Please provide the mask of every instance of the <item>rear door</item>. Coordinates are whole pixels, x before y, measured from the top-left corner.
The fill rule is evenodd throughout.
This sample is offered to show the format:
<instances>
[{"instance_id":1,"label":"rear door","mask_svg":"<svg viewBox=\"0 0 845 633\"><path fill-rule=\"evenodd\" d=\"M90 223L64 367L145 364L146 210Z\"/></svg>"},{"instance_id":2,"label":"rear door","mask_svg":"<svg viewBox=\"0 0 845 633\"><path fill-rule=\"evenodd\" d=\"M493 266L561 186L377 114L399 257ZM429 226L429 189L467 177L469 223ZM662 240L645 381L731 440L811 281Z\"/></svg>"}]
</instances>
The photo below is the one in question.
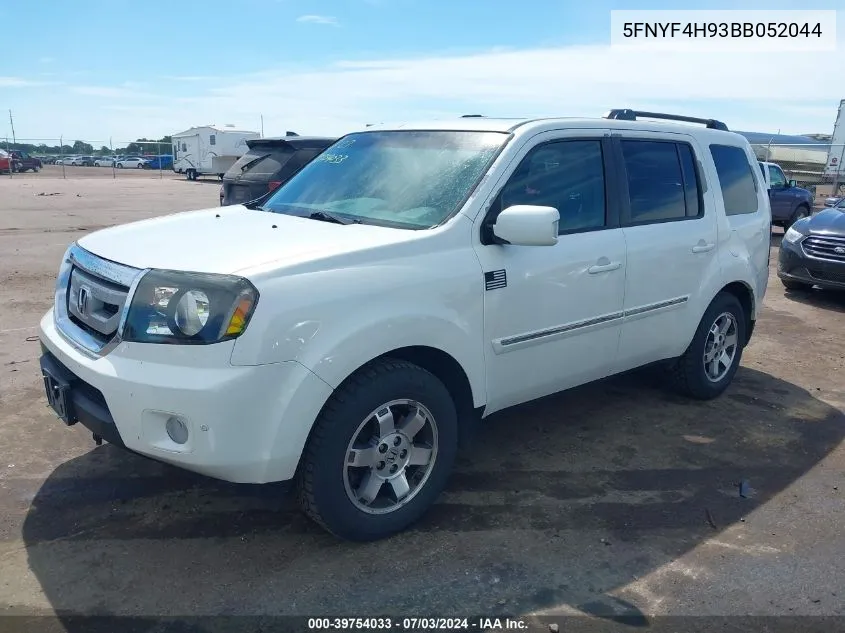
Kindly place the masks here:
<instances>
[{"instance_id":1,"label":"rear door","mask_svg":"<svg viewBox=\"0 0 845 633\"><path fill-rule=\"evenodd\" d=\"M702 287L711 285L713 277L720 278L717 248L718 231L716 209L704 191L699 155L704 151L691 136L683 134L652 133L629 130L614 134L614 145L621 172L620 185L622 192L622 223L627 249L627 276L625 285L624 318L620 340L619 363L622 371L683 353L704 309L701 305Z\"/></svg>"}]
</instances>

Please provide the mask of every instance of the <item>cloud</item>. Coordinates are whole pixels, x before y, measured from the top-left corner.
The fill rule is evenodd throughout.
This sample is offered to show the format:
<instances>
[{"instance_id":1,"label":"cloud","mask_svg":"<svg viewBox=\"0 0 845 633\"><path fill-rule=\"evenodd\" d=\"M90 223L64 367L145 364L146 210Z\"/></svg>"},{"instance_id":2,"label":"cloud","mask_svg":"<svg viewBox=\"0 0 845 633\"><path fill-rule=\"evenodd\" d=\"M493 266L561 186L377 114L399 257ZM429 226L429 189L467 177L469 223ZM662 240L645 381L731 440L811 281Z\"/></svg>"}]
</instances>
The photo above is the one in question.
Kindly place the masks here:
<instances>
[{"instance_id":1,"label":"cloud","mask_svg":"<svg viewBox=\"0 0 845 633\"><path fill-rule=\"evenodd\" d=\"M829 81L830 68L818 63L816 53L744 55L740 65L734 53L673 53L618 50L602 45L480 52L474 54L339 62L316 68L286 67L222 81L205 94L186 98L186 104L218 113L210 119L242 116L248 118L265 113L265 125L271 120L288 121L310 133L338 133L374 120L392 121L413 119L433 110L454 116L468 112L507 116L598 116L613 107L653 109L724 119L734 129L800 131L831 128L842 91ZM783 76L802 77L802 85L813 86L813 90L783 90Z\"/></svg>"},{"instance_id":2,"label":"cloud","mask_svg":"<svg viewBox=\"0 0 845 633\"><path fill-rule=\"evenodd\" d=\"M7 88L16 88L33 87L47 85L47 82L35 81L19 77L7 76L0 76L0 87Z\"/></svg>"},{"instance_id":3,"label":"cloud","mask_svg":"<svg viewBox=\"0 0 845 633\"><path fill-rule=\"evenodd\" d=\"M830 79L831 66L818 63L817 53L771 53L743 55L741 64L734 53L672 53L616 50L604 45L512 49L413 57L343 60L321 65L292 64L185 85L159 79L143 92L125 85L112 87L89 85L73 87L75 94L99 97L97 116L91 116L90 104L70 92L62 95L61 121L48 112L36 117L40 105L33 98L29 125L33 132L41 128L45 136L52 134L130 138L167 134L212 121L233 122L239 127L258 130L263 113L266 135L281 134L290 129L303 134L339 135L363 127L366 123L453 117L467 112L494 116L600 116L609 109L625 107L723 119L732 130L792 133L831 132L842 92ZM801 77L800 84L813 89L784 90L783 77Z\"/></svg>"},{"instance_id":4,"label":"cloud","mask_svg":"<svg viewBox=\"0 0 845 633\"><path fill-rule=\"evenodd\" d=\"M304 23L319 24L323 25L338 26L338 22L336 17L310 14L299 16L296 20L297 22Z\"/></svg>"}]
</instances>

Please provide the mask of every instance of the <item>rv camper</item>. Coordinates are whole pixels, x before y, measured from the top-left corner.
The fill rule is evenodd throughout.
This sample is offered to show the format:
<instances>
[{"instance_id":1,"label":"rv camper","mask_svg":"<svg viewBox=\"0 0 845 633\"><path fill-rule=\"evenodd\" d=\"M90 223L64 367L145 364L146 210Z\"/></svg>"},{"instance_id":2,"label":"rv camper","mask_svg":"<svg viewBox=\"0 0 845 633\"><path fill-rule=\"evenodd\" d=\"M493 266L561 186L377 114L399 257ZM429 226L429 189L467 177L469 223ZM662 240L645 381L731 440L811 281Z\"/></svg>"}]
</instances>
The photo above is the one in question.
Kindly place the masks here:
<instances>
[{"instance_id":1,"label":"rv camper","mask_svg":"<svg viewBox=\"0 0 845 633\"><path fill-rule=\"evenodd\" d=\"M260 133L251 131L237 130L232 126L219 127L212 125L192 128L181 133L172 135L173 149L173 171L186 174L188 180L195 180L202 175L215 175L221 178L226 171L248 150L245 140L260 138Z\"/></svg>"}]
</instances>

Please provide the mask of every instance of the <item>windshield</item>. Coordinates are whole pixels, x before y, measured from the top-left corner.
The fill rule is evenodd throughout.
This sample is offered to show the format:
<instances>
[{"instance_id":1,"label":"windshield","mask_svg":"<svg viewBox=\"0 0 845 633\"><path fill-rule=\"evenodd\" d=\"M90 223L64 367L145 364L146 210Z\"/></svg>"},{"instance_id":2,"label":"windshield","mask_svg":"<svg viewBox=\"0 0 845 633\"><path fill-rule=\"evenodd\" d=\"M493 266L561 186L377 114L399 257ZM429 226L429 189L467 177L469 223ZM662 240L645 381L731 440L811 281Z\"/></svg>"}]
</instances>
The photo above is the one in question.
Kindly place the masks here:
<instances>
[{"instance_id":1,"label":"windshield","mask_svg":"<svg viewBox=\"0 0 845 633\"><path fill-rule=\"evenodd\" d=\"M278 190L263 206L263 210L279 213L308 216L317 211L323 211L358 222L414 229L430 228L440 223L453 214L469 195L509 137L506 133L450 131L388 131L384 132L365 132L348 135L327 149Z\"/></svg>"}]
</instances>

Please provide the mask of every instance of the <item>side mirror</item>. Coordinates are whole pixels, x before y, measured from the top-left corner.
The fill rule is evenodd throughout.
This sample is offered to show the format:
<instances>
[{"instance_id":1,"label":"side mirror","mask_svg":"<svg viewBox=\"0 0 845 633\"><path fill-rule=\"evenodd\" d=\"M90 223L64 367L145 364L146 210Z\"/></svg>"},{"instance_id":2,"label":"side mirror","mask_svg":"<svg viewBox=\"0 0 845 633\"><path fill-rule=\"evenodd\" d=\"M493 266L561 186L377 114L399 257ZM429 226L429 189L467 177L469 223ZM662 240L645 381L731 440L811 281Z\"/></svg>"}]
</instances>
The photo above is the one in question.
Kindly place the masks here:
<instances>
[{"instance_id":1,"label":"side mirror","mask_svg":"<svg viewBox=\"0 0 845 633\"><path fill-rule=\"evenodd\" d=\"M527 246L549 246L557 244L558 234L559 212L553 207L529 205L515 205L505 209L499 214L493 227L493 234L498 238L509 244Z\"/></svg>"},{"instance_id":2,"label":"side mirror","mask_svg":"<svg viewBox=\"0 0 845 633\"><path fill-rule=\"evenodd\" d=\"M793 179L788 181L788 186L791 187L797 187L797 181Z\"/></svg>"}]
</instances>

